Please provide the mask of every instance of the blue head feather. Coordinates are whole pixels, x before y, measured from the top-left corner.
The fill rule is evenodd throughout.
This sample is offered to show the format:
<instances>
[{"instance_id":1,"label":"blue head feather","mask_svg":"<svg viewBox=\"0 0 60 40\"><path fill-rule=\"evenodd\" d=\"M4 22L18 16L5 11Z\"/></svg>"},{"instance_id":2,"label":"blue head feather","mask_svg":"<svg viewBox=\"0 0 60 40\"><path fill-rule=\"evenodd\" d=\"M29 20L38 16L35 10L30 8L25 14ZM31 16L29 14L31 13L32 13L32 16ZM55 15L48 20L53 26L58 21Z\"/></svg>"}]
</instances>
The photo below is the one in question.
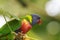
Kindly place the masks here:
<instances>
[{"instance_id":1,"label":"blue head feather","mask_svg":"<svg viewBox=\"0 0 60 40\"><path fill-rule=\"evenodd\" d=\"M32 14L32 25L35 25L37 22L37 20L40 20L40 16L36 14Z\"/></svg>"}]
</instances>

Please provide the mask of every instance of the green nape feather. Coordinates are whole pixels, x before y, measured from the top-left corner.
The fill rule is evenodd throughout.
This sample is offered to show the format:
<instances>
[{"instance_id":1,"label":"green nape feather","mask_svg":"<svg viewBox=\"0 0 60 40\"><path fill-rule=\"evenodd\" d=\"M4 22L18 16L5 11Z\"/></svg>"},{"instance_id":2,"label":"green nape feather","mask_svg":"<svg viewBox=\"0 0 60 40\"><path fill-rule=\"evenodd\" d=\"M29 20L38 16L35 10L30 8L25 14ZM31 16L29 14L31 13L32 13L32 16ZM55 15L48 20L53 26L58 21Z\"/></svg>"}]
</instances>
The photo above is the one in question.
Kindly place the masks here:
<instances>
[{"instance_id":1,"label":"green nape feather","mask_svg":"<svg viewBox=\"0 0 60 40\"><path fill-rule=\"evenodd\" d=\"M26 15L26 16L28 19L31 24L32 22L32 16L30 15Z\"/></svg>"},{"instance_id":2,"label":"green nape feather","mask_svg":"<svg viewBox=\"0 0 60 40\"><path fill-rule=\"evenodd\" d=\"M23 19L21 20L25 19L29 22L32 23L32 16L31 15L27 15L22 17L19 19Z\"/></svg>"}]
</instances>

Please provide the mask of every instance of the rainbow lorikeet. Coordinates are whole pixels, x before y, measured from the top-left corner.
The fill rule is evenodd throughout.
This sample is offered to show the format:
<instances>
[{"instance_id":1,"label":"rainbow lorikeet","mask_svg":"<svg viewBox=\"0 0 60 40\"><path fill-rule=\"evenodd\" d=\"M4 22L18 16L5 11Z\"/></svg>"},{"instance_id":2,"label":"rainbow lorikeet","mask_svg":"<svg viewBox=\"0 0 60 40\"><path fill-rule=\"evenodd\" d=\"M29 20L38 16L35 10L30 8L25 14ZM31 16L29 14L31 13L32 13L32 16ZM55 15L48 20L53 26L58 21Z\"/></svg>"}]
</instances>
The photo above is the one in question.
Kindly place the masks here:
<instances>
[{"instance_id":1,"label":"rainbow lorikeet","mask_svg":"<svg viewBox=\"0 0 60 40\"><path fill-rule=\"evenodd\" d=\"M22 31L23 33L24 34L28 32L35 24L40 24L41 22L40 16L36 15L37 14L33 14L31 15L27 15L27 20L26 18L22 20L22 22L20 23L22 23L21 27L16 30L15 32L17 33Z\"/></svg>"},{"instance_id":2,"label":"rainbow lorikeet","mask_svg":"<svg viewBox=\"0 0 60 40\"><path fill-rule=\"evenodd\" d=\"M15 19L7 23L12 26L9 27L13 30L11 31L13 31L17 33L20 32L22 32L22 34L26 34L35 24L40 24L41 22L40 16L39 16L36 14L30 14L32 15L27 15L23 17L20 18L20 20L17 20ZM1 28L0 29L0 38L2 35L2 37L9 34L10 32L11 34L11 32L7 24L6 24Z\"/></svg>"}]
</instances>

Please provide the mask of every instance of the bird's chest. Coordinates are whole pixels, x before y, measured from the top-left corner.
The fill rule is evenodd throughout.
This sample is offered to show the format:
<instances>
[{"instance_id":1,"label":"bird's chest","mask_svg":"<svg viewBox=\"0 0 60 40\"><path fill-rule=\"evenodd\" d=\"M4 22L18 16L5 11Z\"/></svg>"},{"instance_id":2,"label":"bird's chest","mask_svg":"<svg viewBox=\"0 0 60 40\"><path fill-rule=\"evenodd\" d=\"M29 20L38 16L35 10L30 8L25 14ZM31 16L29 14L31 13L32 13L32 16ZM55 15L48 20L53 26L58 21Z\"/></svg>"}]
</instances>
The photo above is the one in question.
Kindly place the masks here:
<instances>
[{"instance_id":1,"label":"bird's chest","mask_svg":"<svg viewBox=\"0 0 60 40\"><path fill-rule=\"evenodd\" d=\"M27 20L23 19L21 23L21 27L20 30L24 32L22 33L25 33L29 31L32 27L31 25Z\"/></svg>"}]
</instances>

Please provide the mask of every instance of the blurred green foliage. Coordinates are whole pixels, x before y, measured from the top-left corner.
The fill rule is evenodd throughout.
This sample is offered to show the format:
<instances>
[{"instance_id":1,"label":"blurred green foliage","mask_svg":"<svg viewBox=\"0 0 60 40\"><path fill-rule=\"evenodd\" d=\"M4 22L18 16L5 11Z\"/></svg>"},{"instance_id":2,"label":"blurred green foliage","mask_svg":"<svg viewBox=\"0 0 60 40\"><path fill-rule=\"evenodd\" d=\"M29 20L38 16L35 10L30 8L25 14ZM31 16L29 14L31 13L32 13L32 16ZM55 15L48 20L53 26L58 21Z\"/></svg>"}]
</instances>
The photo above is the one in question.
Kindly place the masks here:
<instances>
[{"instance_id":1,"label":"blurred green foliage","mask_svg":"<svg viewBox=\"0 0 60 40\"><path fill-rule=\"evenodd\" d=\"M12 14L18 17L18 18L25 15L34 13L35 14L39 14L40 15L42 20L42 24L40 25L34 25L36 26L31 29L33 30L31 30L26 34L29 36L38 40L60 40L60 31L58 34L54 35L52 35L47 32L47 28L46 28L48 23L52 21L56 21L56 22L60 23L60 17L51 17L47 15L45 9L45 5L48 0L23 0L24 2L24 4L25 2L27 6L25 7L23 7L21 3L17 3L19 2L15 0L0 0L0 14L5 14L3 15L9 16L7 15L12 16L9 14ZM3 10L2 11L2 9L3 9ZM14 17L13 16L13 18L14 18Z\"/></svg>"}]
</instances>

